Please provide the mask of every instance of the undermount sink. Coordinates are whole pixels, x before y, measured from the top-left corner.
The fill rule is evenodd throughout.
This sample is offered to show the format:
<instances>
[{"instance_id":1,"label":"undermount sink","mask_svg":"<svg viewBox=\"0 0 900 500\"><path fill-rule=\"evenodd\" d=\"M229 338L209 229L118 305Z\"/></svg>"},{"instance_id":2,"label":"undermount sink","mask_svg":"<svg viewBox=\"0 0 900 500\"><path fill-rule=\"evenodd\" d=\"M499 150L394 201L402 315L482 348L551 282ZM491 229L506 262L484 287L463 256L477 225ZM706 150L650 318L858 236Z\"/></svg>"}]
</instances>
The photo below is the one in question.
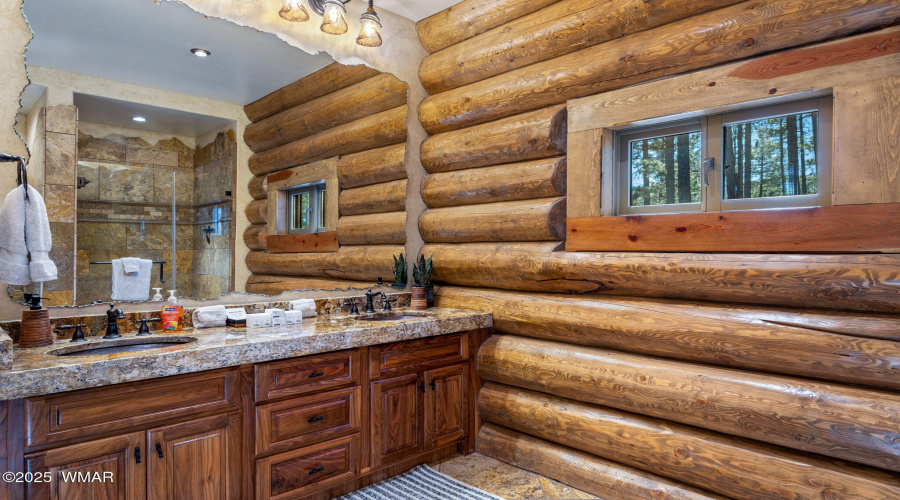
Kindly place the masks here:
<instances>
[{"instance_id":1,"label":"undermount sink","mask_svg":"<svg viewBox=\"0 0 900 500\"><path fill-rule=\"evenodd\" d=\"M49 352L49 354L57 356L84 356L103 355L143 351L170 347L187 344L196 341L196 337L178 336L171 337L133 338L125 338L107 341L68 346Z\"/></svg>"},{"instance_id":2,"label":"undermount sink","mask_svg":"<svg viewBox=\"0 0 900 500\"><path fill-rule=\"evenodd\" d=\"M357 317L356 319L360 321L395 321L411 319L418 319L423 317L419 315L405 314L390 314L392 315L387 315L368 317Z\"/></svg>"}]
</instances>

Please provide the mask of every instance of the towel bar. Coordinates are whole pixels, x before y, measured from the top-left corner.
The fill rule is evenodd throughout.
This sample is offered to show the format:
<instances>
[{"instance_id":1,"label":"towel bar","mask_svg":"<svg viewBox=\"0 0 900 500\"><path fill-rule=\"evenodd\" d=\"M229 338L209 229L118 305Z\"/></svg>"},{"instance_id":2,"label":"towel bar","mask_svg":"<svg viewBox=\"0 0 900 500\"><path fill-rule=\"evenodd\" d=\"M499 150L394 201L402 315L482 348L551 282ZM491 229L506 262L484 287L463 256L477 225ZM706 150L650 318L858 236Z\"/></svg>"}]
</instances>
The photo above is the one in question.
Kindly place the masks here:
<instances>
[{"instance_id":1,"label":"towel bar","mask_svg":"<svg viewBox=\"0 0 900 500\"><path fill-rule=\"evenodd\" d=\"M153 264L160 264L160 283L165 283L164 276L164 268L167 261L152 261ZM91 262L88 264L95 265L111 265L113 262Z\"/></svg>"}]
</instances>

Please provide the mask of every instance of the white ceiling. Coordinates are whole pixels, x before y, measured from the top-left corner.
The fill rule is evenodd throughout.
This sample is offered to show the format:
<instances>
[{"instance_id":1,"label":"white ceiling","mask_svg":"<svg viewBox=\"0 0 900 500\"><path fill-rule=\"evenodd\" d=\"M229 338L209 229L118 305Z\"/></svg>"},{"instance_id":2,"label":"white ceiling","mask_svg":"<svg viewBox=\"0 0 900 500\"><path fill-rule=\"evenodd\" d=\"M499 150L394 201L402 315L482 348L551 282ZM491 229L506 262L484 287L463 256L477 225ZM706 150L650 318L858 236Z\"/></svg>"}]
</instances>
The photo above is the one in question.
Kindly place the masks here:
<instances>
[{"instance_id":1,"label":"white ceiling","mask_svg":"<svg viewBox=\"0 0 900 500\"><path fill-rule=\"evenodd\" d=\"M418 21L437 13L460 2L462 0L375 0L375 5L376 11L384 9L412 20Z\"/></svg>"},{"instance_id":2,"label":"white ceiling","mask_svg":"<svg viewBox=\"0 0 900 500\"><path fill-rule=\"evenodd\" d=\"M218 19L209 19L178 2L161 2L160 6L150 0L25 0L23 10L35 36L26 49L26 64L39 66L242 105L253 101L324 67L334 61L327 54L311 55L288 45L274 36ZM212 51L212 57L197 58L189 50L195 46Z\"/></svg>"},{"instance_id":3,"label":"white ceiling","mask_svg":"<svg viewBox=\"0 0 900 500\"><path fill-rule=\"evenodd\" d=\"M210 132L221 130L235 124L231 120L125 101L77 93L74 96L74 103L78 110L80 121L122 128L143 130L194 138L198 138ZM136 122L132 119L135 115L146 118L147 122Z\"/></svg>"}]
</instances>

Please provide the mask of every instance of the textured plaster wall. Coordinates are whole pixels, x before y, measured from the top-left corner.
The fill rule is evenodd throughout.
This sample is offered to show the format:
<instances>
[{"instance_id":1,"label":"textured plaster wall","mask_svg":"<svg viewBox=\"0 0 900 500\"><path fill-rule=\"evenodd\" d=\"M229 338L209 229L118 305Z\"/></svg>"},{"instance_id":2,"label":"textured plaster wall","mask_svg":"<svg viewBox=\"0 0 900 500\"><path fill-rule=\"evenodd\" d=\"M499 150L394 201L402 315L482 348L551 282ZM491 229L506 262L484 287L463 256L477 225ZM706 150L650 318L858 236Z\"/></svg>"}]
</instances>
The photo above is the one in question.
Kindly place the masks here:
<instances>
[{"instance_id":1,"label":"textured plaster wall","mask_svg":"<svg viewBox=\"0 0 900 500\"><path fill-rule=\"evenodd\" d=\"M380 12L384 27L382 31L385 42L382 47L375 49L356 46L354 33L358 31L358 15L365 9L365 1L355 0L349 4L349 33L342 36L333 36L322 33L315 22L289 23L277 16L280 0L262 0L251 4L218 0L183 0L184 4L207 16L220 18L278 36L287 43L309 53L325 52L342 64L363 64L394 75L410 85L409 99L407 171L409 177L407 239L407 253L413 257L421 250L422 240L418 230L418 219L425 206L421 198L420 187L425 174L419 158L420 146L426 135L417 118L415 111L426 96L417 76L419 66L426 53L418 39L413 21L385 12ZM18 125L23 133L21 138L14 128L19 107L19 95L28 82L24 61L24 51L32 36L21 10L21 0L6 0L0 3L0 137L0 152L28 156L28 151L23 140L25 124ZM43 85L54 84L47 92L47 105L71 104L72 92L78 92L231 118L237 122L240 133L249 123L241 108L224 110L223 103L191 97L187 105L181 95L124 84L42 68L32 68L32 80ZM252 177L247 166L251 151L240 141L238 151L238 172L236 181L237 215L236 234L240 236L249 224L242 209L252 199L245 187ZM239 289L249 276L244 260L249 250L238 236L235 247L235 282ZM22 307L7 298L4 285L0 284L0 320L19 319ZM15 185L14 166L0 164L0 196L5 196ZM336 295L332 292L312 292L299 295L320 296Z\"/></svg>"}]
</instances>

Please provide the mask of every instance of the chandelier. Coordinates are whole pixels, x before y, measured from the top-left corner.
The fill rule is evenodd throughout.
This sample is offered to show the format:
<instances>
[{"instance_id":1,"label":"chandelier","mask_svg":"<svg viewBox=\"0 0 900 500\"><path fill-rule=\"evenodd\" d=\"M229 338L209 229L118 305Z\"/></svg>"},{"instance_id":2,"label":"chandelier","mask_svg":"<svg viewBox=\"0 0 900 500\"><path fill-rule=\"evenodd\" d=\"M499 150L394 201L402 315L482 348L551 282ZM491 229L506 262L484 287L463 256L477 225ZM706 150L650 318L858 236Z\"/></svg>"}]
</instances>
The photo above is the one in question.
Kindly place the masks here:
<instances>
[{"instance_id":1,"label":"chandelier","mask_svg":"<svg viewBox=\"0 0 900 500\"><path fill-rule=\"evenodd\" d=\"M334 35L346 34L349 28L345 18L347 11L345 4L351 0L284 0L283 4L279 12L279 16L286 21L297 22L305 22L310 20L309 12L304 4L308 1L311 9L323 18L320 28L323 32ZM374 9L374 0L369 0L368 9L360 16L360 31L355 43L367 47L379 47L383 41L380 33L381 23L379 18Z\"/></svg>"}]
</instances>

